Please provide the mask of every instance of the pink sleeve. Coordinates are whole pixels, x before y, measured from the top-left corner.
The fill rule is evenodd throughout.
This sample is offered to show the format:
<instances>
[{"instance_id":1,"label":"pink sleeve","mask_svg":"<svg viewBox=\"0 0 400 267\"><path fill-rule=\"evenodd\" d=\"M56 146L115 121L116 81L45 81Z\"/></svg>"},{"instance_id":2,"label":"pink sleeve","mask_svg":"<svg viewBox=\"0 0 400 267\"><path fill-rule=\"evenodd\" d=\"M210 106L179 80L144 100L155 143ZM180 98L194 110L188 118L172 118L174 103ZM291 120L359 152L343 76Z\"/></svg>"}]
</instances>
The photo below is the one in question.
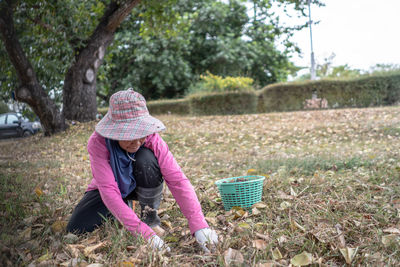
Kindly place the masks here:
<instances>
[{"instance_id":1,"label":"pink sleeve","mask_svg":"<svg viewBox=\"0 0 400 267\"><path fill-rule=\"evenodd\" d=\"M123 200L117 183L115 180L109 161L109 153L106 147L105 138L94 132L90 138L88 144L88 150L90 158L92 173L104 204L108 209L125 227L130 232L135 235L139 233L145 238L147 239L155 234L153 230L139 219L133 210L126 205Z\"/></svg>"},{"instance_id":2,"label":"pink sleeve","mask_svg":"<svg viewBox=\"0 0 400 267\"><path fill-rule=\"evenodd\" d=\"M177 163L164 140L156 133L147 137L145 146L151 149L154 153L158 161L164 179L169 189L176 200L182 212L187 219L191 233L194 234L197 230L209 227L204 217L200 204L193 187Z\"/></svg>"}]
</instances>

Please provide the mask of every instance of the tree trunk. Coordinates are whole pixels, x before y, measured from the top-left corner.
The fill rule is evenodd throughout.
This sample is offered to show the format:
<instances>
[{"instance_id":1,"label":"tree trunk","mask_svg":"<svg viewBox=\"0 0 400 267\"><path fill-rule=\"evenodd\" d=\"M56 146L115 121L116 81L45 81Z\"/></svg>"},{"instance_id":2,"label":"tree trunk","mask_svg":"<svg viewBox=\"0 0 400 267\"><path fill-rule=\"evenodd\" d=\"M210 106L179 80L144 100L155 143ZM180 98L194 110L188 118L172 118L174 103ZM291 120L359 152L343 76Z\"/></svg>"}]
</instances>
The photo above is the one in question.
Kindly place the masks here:
<instances>
[{"instance_id":1,"label":"tree trunk","mask_svg":"<svg viewBox=\"0 0 400 267\"><path fill-rule=\"evenodd\" d=\"M15 32L13 18L13 11L10 1L1 3L0 16L0 27L1 35L11 62L15 68L20 83L19 87L15 89L15 96L17 100L28 104L39 118L43 127L45 135L50 135L65 130L67 127L63 116L55 104L44 91L37 79L36 74L25 54L20 44Z\"/></svg>"},{"instance_id":2,"label":"tree trunk","mask_svg":"<svg viewBox=\"0 0 400 267\"><path fill-rule=\"evenodd\" d=\"M116 29L124 19L141 0L127 0L125 1L112 1L107 7L105 12L93 34L89 39L86 46L81 50L77 54L73 63L66 75L64 83L63 98L63 113L66 119L81 121L80 122L94 120L97 112L96 93L96 78L98 69L102 63L105 52L107 48L113 40Z\"/></svg>"}]
</instances>

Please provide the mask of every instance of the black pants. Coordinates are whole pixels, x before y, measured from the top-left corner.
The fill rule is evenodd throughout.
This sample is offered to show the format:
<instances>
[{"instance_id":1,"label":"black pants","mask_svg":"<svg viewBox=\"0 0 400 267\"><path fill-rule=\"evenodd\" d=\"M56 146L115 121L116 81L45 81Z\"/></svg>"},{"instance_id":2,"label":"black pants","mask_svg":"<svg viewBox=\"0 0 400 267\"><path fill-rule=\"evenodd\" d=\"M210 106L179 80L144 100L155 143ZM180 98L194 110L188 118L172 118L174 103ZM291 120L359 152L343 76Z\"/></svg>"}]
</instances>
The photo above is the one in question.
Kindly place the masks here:
<instances>
[{"instance_id":1,"label":"black pants","mask_svg":"<svg viewBox=\"0 0 400 267\"><path fill-rule=\"evenodd\" d=\"M98 190L93 190L85 193L83 197L75 208L67 226L67 231L78 233L91 232L94 230L104 222L104 218L112 217L111 213L104 204ZM152 188L160 186L163 182L162 174L161 173L158 162L154 154L149 148L142 147L135 153L135 161L133 163L133 171L137 187ZM136 199L135 190L123 200L126 202L132 199Z\"/></svg>"}]
</instances>

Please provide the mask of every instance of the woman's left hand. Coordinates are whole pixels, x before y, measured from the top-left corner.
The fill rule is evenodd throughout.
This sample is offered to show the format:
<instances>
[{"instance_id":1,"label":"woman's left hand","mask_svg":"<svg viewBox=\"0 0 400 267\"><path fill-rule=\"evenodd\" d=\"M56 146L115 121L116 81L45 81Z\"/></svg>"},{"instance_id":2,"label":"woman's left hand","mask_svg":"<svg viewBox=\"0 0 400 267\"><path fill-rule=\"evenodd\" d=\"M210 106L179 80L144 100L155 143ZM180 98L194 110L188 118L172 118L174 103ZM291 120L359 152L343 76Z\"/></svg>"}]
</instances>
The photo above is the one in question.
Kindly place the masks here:
<instances>
[{"instance_id":1,"label":"woman's left hand","mask_svg":"<svg viewBox=\"0 0 400 267\"><path fill-rule=\"evenodd\" d=\"M210 253L210 251L208 247L207 246L208 244L211 248L215 248L215 247L218 243L218 237L217 233L213 230L209 228L205 228L198 230L195 232L195 236L196 240L202 248L206 253Z\"/></svg>"}]
</instances>

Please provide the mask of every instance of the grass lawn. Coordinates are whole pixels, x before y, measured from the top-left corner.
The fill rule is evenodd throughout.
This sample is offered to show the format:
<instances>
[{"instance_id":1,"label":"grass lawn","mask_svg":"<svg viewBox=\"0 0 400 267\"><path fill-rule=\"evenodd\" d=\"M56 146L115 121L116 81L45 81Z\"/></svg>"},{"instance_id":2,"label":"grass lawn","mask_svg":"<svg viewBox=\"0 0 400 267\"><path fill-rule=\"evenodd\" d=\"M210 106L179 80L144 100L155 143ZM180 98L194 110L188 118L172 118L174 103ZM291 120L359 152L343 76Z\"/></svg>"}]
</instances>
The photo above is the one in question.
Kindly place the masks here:
<instances>
[{"instance_id":1,"label":"grass lawn","mask_svg":"<svg viewBox=\"0 0 400 267\"><path fill-rule=\"evenodd\" d=\"M223 266L228 263L240 266L283 266L313 263L317 265L336 266L350 265L399 266L400 259L400 106L386 108L349 109L227 116L185 117L173 116L158 116L168 128L161 135L168 144L176 159L194 186L202 205L207 221L219 234L221 241L217 251L209 255L204 254L189 233L186 221L168 190L164 193L164 200L160 210L166 234L164 238L171 248L171 254L151 252L142 240L137 240L116 221L110 220L93 233L80 236L65 233L65 225L74 207L82 196L91 178L90 164L86 147L87 140L94 129L95 122L71 126L67 132L49 138L39 135L24 139L0 140L0 265L5 266L86 266L92 263L101 263L106 266ZM249 213L239 209L226 213L214 182L219 179L256 173L265 176L262 201Z\"/></svg>"}]
</instances>

